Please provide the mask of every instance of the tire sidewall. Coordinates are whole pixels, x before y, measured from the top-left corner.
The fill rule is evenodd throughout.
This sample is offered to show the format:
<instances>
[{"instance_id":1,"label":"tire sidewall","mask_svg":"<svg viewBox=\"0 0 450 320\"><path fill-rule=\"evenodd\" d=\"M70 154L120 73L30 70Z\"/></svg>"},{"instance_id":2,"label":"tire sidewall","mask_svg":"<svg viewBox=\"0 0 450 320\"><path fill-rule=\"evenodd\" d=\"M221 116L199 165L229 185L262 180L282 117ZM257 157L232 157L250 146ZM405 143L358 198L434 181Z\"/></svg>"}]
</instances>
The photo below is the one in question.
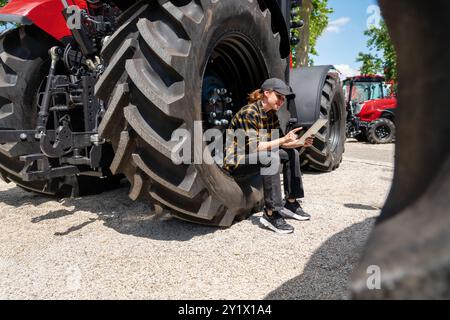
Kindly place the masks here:
<instances>
[{"instance_id":1,"label":"tire sidewall","mask_svg":"<svg viewBox=\"0 0 450 320\"><path fill-rule=\"evenodd\" d=\"M337 132L337 138L339 140L333 150L331 143L328 143L327 148L327 152L330 156L330 163L329 170L331 171L335 169L339 166L342 161L344 151L345 147L346 135L346 123L347 113L345 108L339 108L339 125L339 132ZM335 82L328 104L328 133L326 139L329 140L331 133L331 114L333 106L333 102L338 103L337 100L343 101L344 97L343 91L341 86L339 80L333 78Z\"/></svg>"}]
</instances>

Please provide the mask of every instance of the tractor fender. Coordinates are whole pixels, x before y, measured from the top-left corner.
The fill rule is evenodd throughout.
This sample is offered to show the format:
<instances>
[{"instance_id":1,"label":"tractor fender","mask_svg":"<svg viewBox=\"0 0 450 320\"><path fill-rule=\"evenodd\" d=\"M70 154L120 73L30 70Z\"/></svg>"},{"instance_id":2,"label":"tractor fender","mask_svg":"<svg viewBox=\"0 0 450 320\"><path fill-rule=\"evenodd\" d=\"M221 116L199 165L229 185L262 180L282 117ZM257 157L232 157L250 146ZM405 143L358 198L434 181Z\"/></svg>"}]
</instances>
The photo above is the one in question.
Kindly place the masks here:
<instances>
[{"instance_id":1,"label":"tractor fender","mask_svg":"<svg viewBox=\"0 0 450 320\"><path fill-rule=\"evenodd\" d=\"M289 100L288 105L292 120L297 119L297 125L304 127L309 127L319 118L322 93L326 78L327 75L334 66L328 65L326 66L319 66L291 69L290 78L290 85L296 96L295 99Z\"/></svg>"},{"instance_id":2,"label":"tractor fender","mask_svg":"<svg viewBox=\"0 0 450 320\"><path fill-rule=\"evenodd\" d=\"M34 24L41 29L56 39L59 40L72 35L62 14L63 6L61 0L10 0L8 4L0 9L0 21L14 23L19 23L25 25L29 25ZM86 9L87 5L85 0L75 0L69 1L69 5L75 4L81 9Z\"/></svg>"},{"instance_id":3,"label":"tractor fender","mask_svg":"<svg viewBox=\"0 0 450 320\"><path fill-rule=\"evenodd\" d=\"M385 118L389 119L394 122L395 122L395 115L394 110L396 109L387 109L382 111L384 112L381 114L381 118Z\"/></svg>"}]
</instances>

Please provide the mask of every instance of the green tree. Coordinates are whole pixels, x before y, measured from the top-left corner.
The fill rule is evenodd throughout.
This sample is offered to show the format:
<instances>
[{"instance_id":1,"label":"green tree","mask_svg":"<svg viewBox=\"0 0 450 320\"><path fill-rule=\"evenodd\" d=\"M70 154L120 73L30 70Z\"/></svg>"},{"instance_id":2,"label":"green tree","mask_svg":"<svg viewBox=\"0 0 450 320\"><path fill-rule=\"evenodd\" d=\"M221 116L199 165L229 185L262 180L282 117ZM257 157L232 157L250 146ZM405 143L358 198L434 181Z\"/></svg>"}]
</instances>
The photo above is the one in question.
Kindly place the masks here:
<instances>
[{"instance_id":1,"label":"green tree","mask_svg":"<svg viewBox=\"0 0 450 320\"><path fill-rule=\"evenodd\" d=\"M383 72L383 63L382 59L377 56L378 55L366 54L360 52L356 60L357 62L361 62L362 64L361 68L360 69L361 74L368 75L373 74L377 74Z\"/></svg>"},{"instance_id":2,"label":"green tree","mask_svg":"<svg viewBox=\"0 0 450 320\"><path fill-rule=\"evenodd\" d=\"M356 61L364 63L361 70L362 73L383 73L387 81L396 80L397 74L397 56L392 42L389 35L386 24L383 20L378 27L372 27L363 33L368 37L367 46L369 50L374 50L382 54L381 58L376 55L360 53Z\"/></svg>"},{"instance_id":3,"label":"green tree","mask_svg":"<svg viewBox=\"0 0 450 320\"><path fill-rule=\"evenodd\" d=\"M293 30L294 35L300 39L300 43L297 45L292 47L294 67L299 66L305 66L313 64L312 56L317 54L316 48L317 40L328 25L329 20L329 16L334 10L328 7L328 0L302 0L302 6L300 7L294 5L295 16L293 20L295 21L304 20L304 27L299 30Z\"/></svg>"}]
</instances>

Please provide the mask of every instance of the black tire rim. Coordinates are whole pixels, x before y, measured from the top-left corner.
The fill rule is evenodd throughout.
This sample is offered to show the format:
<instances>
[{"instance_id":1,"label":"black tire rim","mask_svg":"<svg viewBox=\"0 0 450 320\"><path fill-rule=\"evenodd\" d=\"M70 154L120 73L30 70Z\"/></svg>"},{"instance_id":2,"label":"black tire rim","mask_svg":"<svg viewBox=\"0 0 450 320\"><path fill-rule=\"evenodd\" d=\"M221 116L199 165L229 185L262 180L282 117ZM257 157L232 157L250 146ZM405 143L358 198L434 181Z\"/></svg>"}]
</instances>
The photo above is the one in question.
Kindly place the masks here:
<instances>
[{"instance_id":1,"label":"black tire rim","mask_svg":"<svg viewBox=\"0 0 450 320\"><path fill-rule=\"evenodd\" d=\"M268 72L261 53L248 37L241 33L231 33L222 37L213 47L203 74L202 87L202 118L204 125L204 130L213 128L219 129L223 132L227 127L232 117L241 107L247 103L247 95L258 87L268 76Z\"/></svg>"},{"instance_id":2,"label":"black tire rim","mask_svg":"<svg viewBox=\"0 0 450 320\"><path fill-rule=\"evenodd\" d=\"M385 125L380 125L375 129L375 133L378 139L383 140L384 140L390 137L391 133L391 130L389 126Z\"/></svg>"}]
</instances>

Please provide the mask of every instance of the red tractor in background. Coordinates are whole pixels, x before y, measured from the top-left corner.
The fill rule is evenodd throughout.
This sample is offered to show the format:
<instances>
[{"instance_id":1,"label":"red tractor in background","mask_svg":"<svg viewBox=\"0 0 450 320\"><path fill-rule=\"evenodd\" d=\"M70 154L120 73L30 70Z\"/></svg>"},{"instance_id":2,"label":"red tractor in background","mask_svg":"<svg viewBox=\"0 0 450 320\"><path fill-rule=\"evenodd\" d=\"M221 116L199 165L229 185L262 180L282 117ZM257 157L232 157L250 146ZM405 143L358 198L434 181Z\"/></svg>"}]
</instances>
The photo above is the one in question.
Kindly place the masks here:
<instances>
[{"instance_id":1,"label":"red tractor in background","mask_svg":"<svg viewBox=\"0 0 450 320\"><path fill-rule=\"evenodd\" d=\"M397 99L394 92L392 83L386 84L384 77L375 75L364 75L345 79L343 83L347 106L347 138L354 138L360 141L367 141L373 144L382 144L394 142L395 137L395 109L397 106ZM388 93L389 84L391 87Z\"/></svg>"}]
</instances>

